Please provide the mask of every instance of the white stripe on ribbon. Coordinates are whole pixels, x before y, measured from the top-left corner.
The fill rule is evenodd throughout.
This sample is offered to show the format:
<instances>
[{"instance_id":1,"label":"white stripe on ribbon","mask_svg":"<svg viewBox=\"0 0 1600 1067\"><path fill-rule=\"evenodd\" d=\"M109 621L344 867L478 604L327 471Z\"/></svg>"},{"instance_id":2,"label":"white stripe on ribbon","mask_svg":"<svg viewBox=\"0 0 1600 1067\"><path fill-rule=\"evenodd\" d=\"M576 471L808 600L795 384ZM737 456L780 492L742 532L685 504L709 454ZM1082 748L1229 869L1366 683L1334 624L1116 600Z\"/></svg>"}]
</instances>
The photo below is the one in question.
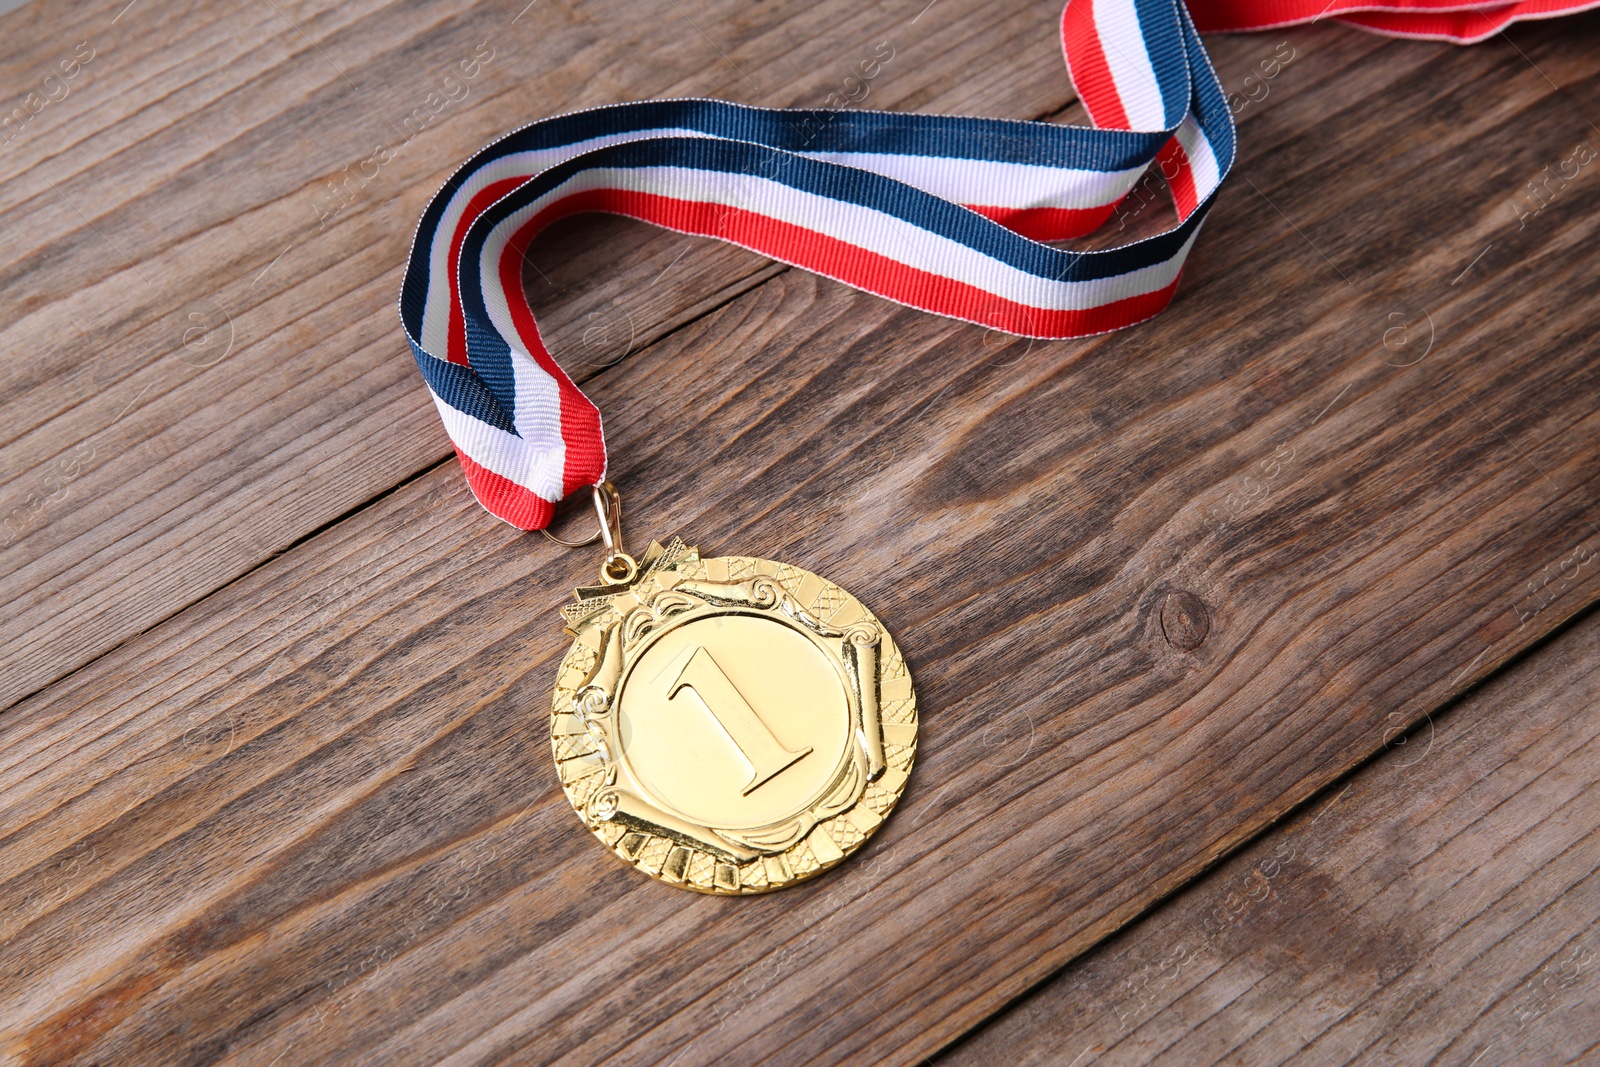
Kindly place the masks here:
<instances>
[{"instance_id":1,"label":"white stripe on ribbon","mask_svg":"<svg viewBox=\"0 0 1600 1067\"><path fill-rule=\"evenodd\" d=\"M1216 155L1209 141L1191 113L1184 119L1175 132L1175 136L1188 158L1198 200L1203 201L1220 185L1221 175Z\"/></svg>"},{"instance_id":2,"label":"white stripe on ribbon","mask_svg":"<svg viewBox=\"0 0 1600 1067\"><path fill-rule=\"evenodd\" d=\"M581 172L499 222L489 236L480 257L483 296L494 326L514 349L520 345L499 279L499 261L510 238L530 219L559 199L575 193L602 188L643 192L682 200L748 210L854 245L900 264L966 283L992 296L1046 311L1086 310L1118 300L1164 289L1177 277L1194 235L1167 261L1112 277L1080 281L1041 278L885 212L812 194L772 180L751 175L673 167L598 169Z\"/></svg>"},{"instance_id":3,"label":"white stripe on ribbon","mask_svg":"<svg viewBox=\"0 0 1600 1067\"><path fill-rule=\"evenodd\" d=\"M478 465L550 501L561 500L564 487L565 444L560 435L558 416L531 438L517 436L485 423L450 406L431 392L446 431L456 448ZM553 388L554 380L534 364L532 370ZM522 375L518 374L519 400ZM535 385L534 392L543 387Z\"/></svg>"},{"instance_id":4,"label":"white stripe on ribbon","mask_svg":"<svg viewBox=\"0 0 1600 1067\"><path fill-rule=\"evenodd\" d=\"M1159 131L1167 128L1163 99L1149 54L1133 0L1093 0L1093 15L1107 65L1110 70L1131 129L1139 131Z\"/></svg>"},{"instance_id":5,"label":"white stripe on ribbon","mask_svg":"<svg viewBox=\"0 0 1600 1067\"><path fill-rule=\"evenodd\" d=\"M958 204L1013 208L1050 207L1080 209L1108 206L1120 200L1148 168L1144 165L1112 172L1008 162L890 154L806 151L799 154L808 158L872 171Z\"/></svg>"},{"instance_id":6,"label":"white stripe on ribbon","mask_svg":"<svg viewBox=\"0 0 1600 1067\"><path fill-rule=\"evenodd\" d=\"M1146 166L1104 171L996 161L883 153L801 152L802 157L874 171L955 203L1017 209L1052 207L1080 210L1114 204L1126 194L1145 172ZM550 149L516 153L490 161L469 175L442 213L438 233L454 234L468 202L488 185L513 177L529 178L573 157L611 145L659 137L711 137L703 132L677 128L661 128L593 138ZM449 241L437 240L430 249L430 272L421 343L432 354L446 353L450 296L447 285Z\"/></svg>"}]
</instances>

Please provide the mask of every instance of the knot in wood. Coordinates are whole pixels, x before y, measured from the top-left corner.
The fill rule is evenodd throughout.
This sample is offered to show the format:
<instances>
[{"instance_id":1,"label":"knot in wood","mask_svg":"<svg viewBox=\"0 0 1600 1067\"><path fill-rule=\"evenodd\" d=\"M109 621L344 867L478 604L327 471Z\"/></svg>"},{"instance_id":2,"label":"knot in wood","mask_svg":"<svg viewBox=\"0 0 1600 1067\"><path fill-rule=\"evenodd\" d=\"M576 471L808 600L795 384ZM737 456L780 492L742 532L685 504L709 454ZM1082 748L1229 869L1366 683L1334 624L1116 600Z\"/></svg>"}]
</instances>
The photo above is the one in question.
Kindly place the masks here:
<instances>
[{"instance_id":1,"label":"knot in wood","mask_svg":"<svg viewBox=\"0 0 1600 1067\"><path fill-rule=\"evenodd\" d=\"M1163 604L1160 618L1163 634L1169 645L1181 651L1189 651L1199 646L1209 633L1209 614L1203 601L1195 593L1185 590L1168 594Z\"/></svg>"}]
</instances>

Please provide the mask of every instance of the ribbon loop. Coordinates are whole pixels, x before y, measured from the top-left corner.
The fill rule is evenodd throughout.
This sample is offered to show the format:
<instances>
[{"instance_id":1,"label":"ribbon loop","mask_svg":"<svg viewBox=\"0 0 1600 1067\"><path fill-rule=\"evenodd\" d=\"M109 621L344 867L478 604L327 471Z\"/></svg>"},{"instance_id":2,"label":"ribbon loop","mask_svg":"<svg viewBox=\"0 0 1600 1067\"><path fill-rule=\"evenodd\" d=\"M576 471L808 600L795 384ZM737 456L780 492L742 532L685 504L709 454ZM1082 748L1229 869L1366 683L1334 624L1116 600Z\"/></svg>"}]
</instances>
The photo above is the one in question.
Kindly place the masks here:
<instances>
[{"instance_id":1,"label":"ribbon loop","mask_svg":"<svg viewBox=\"0 0 1600 1067\"><path fill-rule=\"evenodd\" d=\"M847 110L763 109L710 100L664 100L600 107L531 123L480 151L450 178L424 211L408 264L399 307L408 338L476 496L491 513L522 529L543 528L564 495L605 480L606 458L600 415L544 346L520 282L528 242L553 220L586 210L620 214L675 230L725 240L912 307L1030 337L1061 338L1107 332L1151 317L1169 302L1206 210L1235 156L1232 116L1186 10L1174 0L1071 0L1062 17L1063 46L1073 78L1095 125L1087 129L1037 122ZM1096 230L1152 164L1159 163L1173 191L1179 222L1165 233L1113 249L1080 253L1042 243Z\"/></svg>"}]
</instances>

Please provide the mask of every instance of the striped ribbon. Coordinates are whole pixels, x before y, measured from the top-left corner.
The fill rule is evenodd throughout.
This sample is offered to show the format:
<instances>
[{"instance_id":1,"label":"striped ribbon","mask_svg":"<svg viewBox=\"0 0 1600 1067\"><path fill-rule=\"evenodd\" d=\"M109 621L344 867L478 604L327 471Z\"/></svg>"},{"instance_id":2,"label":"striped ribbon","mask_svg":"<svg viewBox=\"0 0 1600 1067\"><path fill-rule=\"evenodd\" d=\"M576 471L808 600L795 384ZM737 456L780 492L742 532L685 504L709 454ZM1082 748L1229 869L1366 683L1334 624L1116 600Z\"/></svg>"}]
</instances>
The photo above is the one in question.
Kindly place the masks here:
<instances>
[{"instance_id":1,"label":"striped ribbon","mask_svg":"<svg viewBox=\"0 0 1600 1067\"><path fill-rule=\"evenodd\" d=\"M1240 0L1203 0L1192 7L1197 28L1204 33L1252 31L1333 19L1386 35L1466 44L1477 43L1495 35L1512 22L1555 17L1600 7L1600 0L1517 0L1513 2L1467 3L1457 0Z\"/></svg>"},{"instance_id":2,"label":"striped ribbon","mask_svg":"<svg viewBox=\"0 0 1600 1067\"><path fill-rule=\"evenodd\" d=\"M608 212L736 244L906 305L1019 335L1062 339L1115 330L1155 315L1169 302L1204 217L1236 154L1231 112L1187 10L1175 0L1069 0L1062 17L1062 41L1072 79L1095 127L851 110L759 109L710 100L665 100L601 107L535 122L482 149L450 178L426 207L414 240L400 297L400 315L410 343L476 498L493 514L521 529L543 528L564 496L605 478L606 454L599 412L557 364L543 343L521 283L524 254L534 236L556 219L579 212ZM1177 205L1177 224L1158 235L1103 251L1075 252L1041 243L1093 232L1151 166L1159 166ZM1232 18L1248 7L1289 13L1299 0L1221 0Z\"/></svg>"}]
</instances>

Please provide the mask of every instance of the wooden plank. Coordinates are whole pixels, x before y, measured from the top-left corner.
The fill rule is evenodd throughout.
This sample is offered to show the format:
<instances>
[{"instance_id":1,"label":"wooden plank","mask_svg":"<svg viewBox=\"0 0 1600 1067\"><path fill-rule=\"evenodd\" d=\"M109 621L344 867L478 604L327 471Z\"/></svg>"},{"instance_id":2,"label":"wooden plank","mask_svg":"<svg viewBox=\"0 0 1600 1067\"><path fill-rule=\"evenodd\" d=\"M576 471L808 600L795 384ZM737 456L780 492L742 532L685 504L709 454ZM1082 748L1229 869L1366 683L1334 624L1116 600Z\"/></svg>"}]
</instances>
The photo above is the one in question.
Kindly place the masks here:
<instances>
[{"instance_id":1,"label":"wooden plank","mask_svg":"<svg viewBox=\"0 0 1600 1067\"><path fill-rule=\"evenodd\" d=\"M0 270L0 344L29 356L0 367L0 710L112 648L451 453L397 327L394 302L407 245L426 198L471 151L518 124L562 110L649 96L710 95L770 105L822 104L878 42L892 38L897 57L879 71L863 104L1035 117L1060 109L1069 98L1049 11L1023 4L998 18L975 0L949 0L914 26L902 13L843 4L711 2L666 18L641 19L626 1L538 3L430 4L425 14L391 3L184 4L176 0L143 0L120 16L102 4L55 4L48 22L21 10L5 17L28 48L0 61L22 97L82 41L94 51L62 99L43 108L0 151L0 216L11 254ZM636 350L772 274L767 260L732 249L620 224L565 228L534 251L533 295L553 344L585 379L632 344ZM379 142L395 150L388 165L367 164ZM426 125L405 125L416 107L429 108Z\"/></svg>"},{"instance_id":2,"label":"wooden plank","mask_svg":"<svg viewBox=\"0 0 1600 1067\"><path fill-rule=\"evenodd\" d=\"M1594 541L1600 437L1590 304L1600 200L1575 182L1532 223L1510 234L1504 199L1570 138L1595 90L1594 21L1518 30L1517 44L1569 94L1496 53L1377 41L1331 27L1294 33L1309 93L1279 92L1172 310L1146 328L1084 343L1013 345L785 271L594 378L635 530L682 531L710 550L769 554L826 572L870 602L908 648L925 712L920 768L904 807L860 858L825 880L763 900L710 900L645 882L598 851L558 795L540 726L560 641L550 609L592 565L483 517L450 465L429 472L17 706L0 727L0 920L10 993L0 1048L22 1063L204 1059L391 1062L398 1056L640 1062L752 1057L909 1062L934 1051L1232 849L1600 593L1593 566L1560 567ZM1397 278L1436 321L1435 351L1417 363L1392 331ZM1428 182L1426 208L1393 194Z\"/></svg>"},{"instance_id":3,"label":"wooden plank","mask_svg":"<svg viewBox=\"0 0 1600 1067\"><path fill-rule=\"evenodd\" d=\"M1594 975L1600 942L1600 613L1593 612L1452 708L1394 740L1388 751L1145 917L1073 963L939 1059L941 1064L1050 1064L1439 1062L1452 1064L1573 1063L1593 1055L1600 1022Z\"/></svg>"}]
</instances>

